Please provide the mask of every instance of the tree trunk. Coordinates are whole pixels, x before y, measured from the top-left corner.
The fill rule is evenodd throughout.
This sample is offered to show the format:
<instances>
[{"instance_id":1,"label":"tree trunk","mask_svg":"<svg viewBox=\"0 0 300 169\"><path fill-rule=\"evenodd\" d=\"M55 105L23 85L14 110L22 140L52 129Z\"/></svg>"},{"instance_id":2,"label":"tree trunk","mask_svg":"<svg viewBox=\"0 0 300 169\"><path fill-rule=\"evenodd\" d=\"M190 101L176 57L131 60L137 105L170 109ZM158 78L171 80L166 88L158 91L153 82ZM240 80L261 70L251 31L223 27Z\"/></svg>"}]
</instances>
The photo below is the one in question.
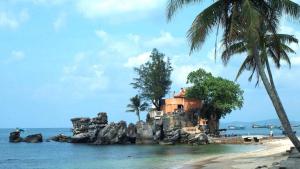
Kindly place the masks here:
<instances>
[{"instance_id":1,"label":"tree trunk","mask_svg":"<svg viewBox=\"0 0 300 169\"><path fill-rule=\"evenodd\" d=\"M219 133L218 134L219 124L219 120L216 115L217 114L213 113L209 116L211 117L208 119L208 125L209 133L214 135L218 135Z\"/></svg>"},{"instance_id":2,"label":"tree trunk","mask_svg":"<svg viewBox=\"0 0 300 169\"><path fill-rule=\"evenodd\" d=\"M264 67L261 62L261 60L258 53L258 49L256 48L254 48L254 58L258 68L259 74L267 92L270 98L278 116L281 122L283 128L287 134L287 135L293 144L300 153L300 142L296 136L295 134L294 134L287 116L283 106L275 88L276 87L272 87L273 85L273 81L271 85L265 72Z\"/></svg>"},{"instance_id":3,"label":"tree trunk","mask_svg":"<svg viewBox=\"0 0 300 169\"><path fill-rule=\"evenodd\" d=\"M140 112L138 110L137 113L136 113L138 117L138 121L140 122Z\"/></svg>"}]
</instances>

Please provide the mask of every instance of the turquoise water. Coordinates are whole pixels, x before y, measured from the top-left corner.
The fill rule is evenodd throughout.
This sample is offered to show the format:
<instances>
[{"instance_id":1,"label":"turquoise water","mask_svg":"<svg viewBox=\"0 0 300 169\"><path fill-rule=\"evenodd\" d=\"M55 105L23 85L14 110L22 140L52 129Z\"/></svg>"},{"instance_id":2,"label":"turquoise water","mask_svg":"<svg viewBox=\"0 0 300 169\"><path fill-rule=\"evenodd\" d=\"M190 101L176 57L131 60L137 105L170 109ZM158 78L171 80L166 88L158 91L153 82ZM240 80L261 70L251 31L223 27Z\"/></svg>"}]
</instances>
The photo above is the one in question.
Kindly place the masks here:
<instances>
[{"instance_id":1,"label":"turquoise water","mask_svg":"<svg viewBox=\"0 0 300 169\"><path fill-rule=\"evenodd\" d=\"M207 145L201 146L179 145L172 146L150 145L121 145L99 146L79 144L60 143L52 142L46 142L34 144L22 143L8 143L8 136L11 129L0 129L0 169L167 169L180 167L184 163L212 155L223 153L245 152L260 148L260 146L248 145ZM45 138L56 135L60 133L71 135L70 129L27 129L24 135L41 132Z\"/></svg>"}]
</instances>

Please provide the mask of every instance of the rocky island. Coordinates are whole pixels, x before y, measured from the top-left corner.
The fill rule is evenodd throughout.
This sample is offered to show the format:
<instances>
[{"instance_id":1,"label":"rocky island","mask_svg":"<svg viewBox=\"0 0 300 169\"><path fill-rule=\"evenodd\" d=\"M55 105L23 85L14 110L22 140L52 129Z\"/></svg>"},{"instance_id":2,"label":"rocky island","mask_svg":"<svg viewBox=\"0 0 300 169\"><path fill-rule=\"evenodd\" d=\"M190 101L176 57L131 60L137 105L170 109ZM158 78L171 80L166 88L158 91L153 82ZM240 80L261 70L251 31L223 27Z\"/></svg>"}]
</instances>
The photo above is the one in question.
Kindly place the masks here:
<instances>
[{"instance_id":1,"label":"rocky island","mask_svg":"<svg viewBox=\"0 0 300 169\"><path fill-rule=\"evenodd\" d=\"M189 118L186 113L182 112L178 112L171 115L164 115L157 119L153 118L148 118L146 122L142 121L139 121L135 124L131 123L127 125L126 121L121 121L117 123L113 122L108 124L108 118L106 113L102 112L98 113L97 117L91 118L75 118L71 119L73 126L73 136L70 137L69 142L74 143L86 143L102 145L117 144L174 144L178 143L195 144L206 144L210 142L207 135L196 127Z\"/></svg>"}]
</instances>

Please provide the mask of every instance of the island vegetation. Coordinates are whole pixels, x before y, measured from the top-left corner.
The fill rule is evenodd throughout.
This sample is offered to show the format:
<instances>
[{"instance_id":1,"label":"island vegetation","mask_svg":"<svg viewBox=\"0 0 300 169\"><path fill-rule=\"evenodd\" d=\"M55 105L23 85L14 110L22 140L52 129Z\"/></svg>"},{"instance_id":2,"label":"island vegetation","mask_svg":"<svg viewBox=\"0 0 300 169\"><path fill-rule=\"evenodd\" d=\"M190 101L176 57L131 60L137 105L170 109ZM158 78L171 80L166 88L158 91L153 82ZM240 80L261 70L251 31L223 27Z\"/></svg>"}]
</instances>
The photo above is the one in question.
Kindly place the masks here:
<instances>
[{"instance_id":1,"label":"island vegetation","mask_svg":"<svg viewBox=\"0 0 300 169\"><path fill-rule=\"evenodd\" d=\"M165 62L165 56L164 54L159 52L157 49L153 49L151 54L150 56L150 60L143 64L138 67L134 68L134 69L137 74L139 76L133 79L135 81L131 84L135 90L136 88L140 94L141 98L146 100L147 101L152 103L159 112L162 102L162 98L169 92L171 84L172 84L171 77L171 73L173 69L171 66L170 59L168 58L167 57Z\"/></svg>"},{"instance_id":2,"label":"island vegetation","mask_svg":"<svg viewBox=\"0 0 300 169\"><path fill-rule=\"evenodd\" d=\"M220 77L215 77L211 74L200 68L200 69L192 72L188 75L187 82L193 85L191 87L187 88L186 95L188 98L192 98L197 99L202 101L202 107L199 115L200 117L209 120L207 121L208 133L215 135L219 135L219 123L220 119L230 113L234 110L242 107L243 103L243 90L241 90L239 85L233 82Z\"/></svg>"},{"instance_id":3,"label":"island vegetation","mask_svg":"<svg viewBox=\"0 0 300 169\"><path fill-rule=\"evenodd\" d=\"M140 96L138 95L135 96L131 98L130 97L130 101L131 103L127 105L127 112L135 112L138 118L138 121L142 120L140 118L140 112L142 112L146 110L147 110L147 109L149 105L147 102L143 102Z\"/></svg>"}]
</instances>

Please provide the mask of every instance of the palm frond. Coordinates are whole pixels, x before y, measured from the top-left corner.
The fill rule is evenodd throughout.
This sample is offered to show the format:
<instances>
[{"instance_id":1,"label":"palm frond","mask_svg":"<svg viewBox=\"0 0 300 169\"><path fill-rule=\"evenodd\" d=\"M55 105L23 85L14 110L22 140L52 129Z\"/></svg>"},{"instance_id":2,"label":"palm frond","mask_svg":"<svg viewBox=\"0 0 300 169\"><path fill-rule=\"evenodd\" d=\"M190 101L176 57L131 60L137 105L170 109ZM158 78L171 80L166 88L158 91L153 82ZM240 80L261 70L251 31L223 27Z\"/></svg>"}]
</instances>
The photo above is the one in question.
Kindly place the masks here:
<instances>
[{"instance_id":1,"label":"palm frond","mask_svg":"<svg viewBox=\"0 0 300 169\"><path fill-rule=\"evenodd\" d=\"M223 1L217 1L204 10L199 14L196 17L192 24L192 25L188 31L187 36L189 40L190 44L190 52L192 52L197 49L201 47L205 40L207 36L212 30L214 26L217 26L221 18L223 11Z\"/></svg>"},{"instance_id":2,"label":"palm frond","mask_svg":"<svg viewBox=\"0 0 300 169\"><path fill-rule=\"evenodd\" d=\"M201 2L204 0L169 0L167 6L167 17L168 21L170 21L177 11L178 10L182 8L186 5L188 5L194 3Z\"/></svg>"}]
</instances>

